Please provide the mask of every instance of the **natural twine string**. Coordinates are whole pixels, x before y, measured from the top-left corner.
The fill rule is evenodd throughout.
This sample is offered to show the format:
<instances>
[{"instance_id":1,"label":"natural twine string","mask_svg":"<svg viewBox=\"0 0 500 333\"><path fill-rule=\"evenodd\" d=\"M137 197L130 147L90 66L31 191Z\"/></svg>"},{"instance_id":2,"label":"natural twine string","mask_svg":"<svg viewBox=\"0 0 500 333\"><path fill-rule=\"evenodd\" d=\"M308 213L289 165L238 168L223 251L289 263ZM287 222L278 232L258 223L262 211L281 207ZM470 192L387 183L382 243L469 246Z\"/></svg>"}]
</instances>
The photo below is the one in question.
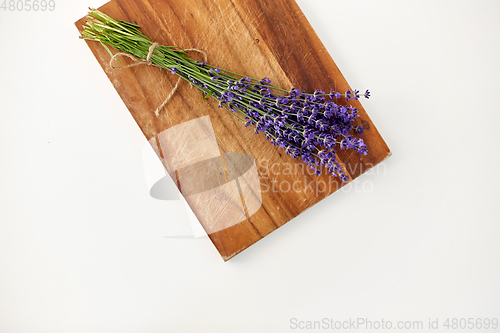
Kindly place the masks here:
<instances>
[{"instance_id":1,"label":"natural twine string","mask_svg":"<svg viewBox=\"0 0 500 333\"><path fill-rule=\"evenodd\" d=\"M120 52L113 55L111 59L109 64L112 69L119 69L128 68L140 65L151 65L158 66L150 61L152 55L156 47L161 45L155 42L149 48L148 54L145 60L137 58L129 54L124 52ZM162 103L155 111L155 115L159 116L160 112L171 99L177 90L183 78L179 77L174 87L167 97ZM112 63L119 56L125 56L135 61L133 63L128 65L120 66L116 66ZM188 52L192 51L200 53L204 56L204 61L207 62L208 58L207 54L203 51L198 49L185 49L184 51Z\"/></svg>"}]
</instances>

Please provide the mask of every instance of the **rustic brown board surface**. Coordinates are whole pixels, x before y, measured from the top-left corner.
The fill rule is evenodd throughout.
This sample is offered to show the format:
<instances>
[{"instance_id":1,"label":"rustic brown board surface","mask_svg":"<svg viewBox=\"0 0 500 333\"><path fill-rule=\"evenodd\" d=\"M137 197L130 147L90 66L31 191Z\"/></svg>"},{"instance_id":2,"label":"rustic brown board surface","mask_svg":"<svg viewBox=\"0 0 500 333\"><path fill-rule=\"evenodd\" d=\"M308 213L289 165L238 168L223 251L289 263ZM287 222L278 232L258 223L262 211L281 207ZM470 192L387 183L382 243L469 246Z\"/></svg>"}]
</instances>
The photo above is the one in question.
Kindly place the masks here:
<instances>
[{"instance_id":1,"label":"rustic brown board surface","mask_svg":"<svg viewBox=\"0 0 500 333\"><path fill-rule=\"evenodd\" d=\"M110 55L98 42L88 42L89 47L111 81L135 120L178 186L224 260L229 259L340 188L344 184L325 172L320 176L313 175L304 164L292 158L266 140L263 134L256 135L233 116L218 108L215 100L203 101L201 93L184 82L160 115L156 117L154 112L167 96L175 84L177 77L154 66L139 66L114 70L109 67ZM111 17L139 24L143 33L153 41L165 45L175 45L186 49L193 48L204 50L208 56L208 63L230 71L256 78L270 77L275 85L288 89L293 87L310 92L316 89L343 91L350 87L294 0L113 0L99 9ZM338 156L352 180L389 156L389 149L359 102L351 100L350 104L358 108L360 115L357 122L367 129L361 136L369 148L365 157L351 151L339 151ZM75 24L80 31L85 21L83 17ZM132 63L127 58L121 64ZM194 52L192 57L199 58Z\"/></svg>"}]
</instances>

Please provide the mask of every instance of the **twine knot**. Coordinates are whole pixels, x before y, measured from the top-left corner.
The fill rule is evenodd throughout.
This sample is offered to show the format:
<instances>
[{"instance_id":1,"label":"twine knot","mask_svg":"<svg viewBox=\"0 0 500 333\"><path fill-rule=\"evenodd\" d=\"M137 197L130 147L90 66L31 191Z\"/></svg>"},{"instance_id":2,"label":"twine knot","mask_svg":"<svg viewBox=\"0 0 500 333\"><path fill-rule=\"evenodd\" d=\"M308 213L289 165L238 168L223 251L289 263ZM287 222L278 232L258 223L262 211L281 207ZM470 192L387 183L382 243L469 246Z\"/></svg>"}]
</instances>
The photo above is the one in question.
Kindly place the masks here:
<instances>
[{"instance_id":1,"label":"twine knot","mask_svg":"<svg viewBox=\"0 0 500 333\"><path fill-rule=\"evenodd\" d=\"M161 67L150 61L155 49L161 44L154 42L149 48L147 56L145 60L143 59L137 58L128 53L123 52L119 52L112 56L109 64L112 69L121 69L128 68L140 65L151 65ZM179 77L174 87L167 97L162 103L155 111L155 115L159 116L160 112L171 99L177 90L183 78ZM134 63L128 65L120 66L114 66L113 61L120 56L124 56L133 59ZM204 51L197 49L185 49L186 52L192 51L200 53L204 56L204 61L206 62L208 58L206 53Z\"/></svg>"}]
</instances>

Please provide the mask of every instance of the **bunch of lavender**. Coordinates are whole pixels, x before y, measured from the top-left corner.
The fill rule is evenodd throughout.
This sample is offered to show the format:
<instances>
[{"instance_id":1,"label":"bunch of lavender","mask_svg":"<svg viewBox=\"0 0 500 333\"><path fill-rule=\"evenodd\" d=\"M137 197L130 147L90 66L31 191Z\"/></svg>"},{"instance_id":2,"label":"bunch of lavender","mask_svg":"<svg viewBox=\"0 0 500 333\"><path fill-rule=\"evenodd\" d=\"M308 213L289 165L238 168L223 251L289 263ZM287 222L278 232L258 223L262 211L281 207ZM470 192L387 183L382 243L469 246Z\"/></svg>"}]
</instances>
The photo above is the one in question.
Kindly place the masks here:
<instances>
[{"instance_id":1,"label":"bunch of lavender","mask_svg":"<svg viewBox=\"0 0 500 333\"><path fill-rule=\"evenodd\" d=\"M155 46L151 55L150 48L153 43L138 30L139 26L128 22L116 20L92 8L87 17L86 25L81 33L81 38L100 42L112 55L107 46L132 55L139 59L144 59L161 68L167 69L200 89L204 98L211 96L219 102L219 108L223 108L250 127L254 128L256 134L263 132L268 140L283 149L294 158L299 158L319 175L323 166L331 175L338 176L344 182L349 179L336 157L336 150L351 149L363 155L367 155L367 148L363 140L354 136L363 132L363 126L353 126L353 122L358 115L357 109L351 106L338 105L334 102L338 99L355 100L360 99L360 92L356 90L342 93L331 90L328 94L318 89L312 94L293 88L288 91L272 85L269 78L258 80L224 70L201 61L190 59L183 49L171 46ZM370 94L368 90L362 96L369 98Z\"/></svg>"}]
</instances>

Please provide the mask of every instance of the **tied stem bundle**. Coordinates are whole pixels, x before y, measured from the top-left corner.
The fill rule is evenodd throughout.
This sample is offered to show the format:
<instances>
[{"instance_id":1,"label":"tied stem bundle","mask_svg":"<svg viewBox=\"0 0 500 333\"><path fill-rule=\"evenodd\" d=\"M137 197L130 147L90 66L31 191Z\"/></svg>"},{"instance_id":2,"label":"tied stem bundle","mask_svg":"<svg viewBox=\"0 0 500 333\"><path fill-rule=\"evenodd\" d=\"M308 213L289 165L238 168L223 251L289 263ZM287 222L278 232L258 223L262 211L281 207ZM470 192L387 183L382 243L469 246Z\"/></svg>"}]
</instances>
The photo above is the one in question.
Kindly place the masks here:
<instances>
[{"instance_id":1,"label":"tied stem bundle","mask_svg":"<svg viewBox=\"0 0 500 333\"><path fill-rule=\"evenodd\" d=\"M358 90L342 93L331 90L329 94L317 89L312 95L293 88L289 91L273 85L268 77L259 80L235 73L207 64L205 54L205 61L194 60L188 56L187 51L175 46L165 46L154 43L140 32L138 25L124 21L116 20L92 8L87 17L87 21L80 38L100 42L112 56L111 63L112 68L123 68L143 64L154 65L168 70L180 78L167 100L157 109L157 114L174 93L180 80L184 80L201 90L203 98L213 97L219 102L218 107L222 108L243 122L245 126L254 128L256 134L261 132L275 145L285 150L288 155L301 160L314 170L316 175L320 175L323 167L333 176L338 176L345 183L349 178L336 157L336 151L350 149L363 155L367 155L367 147L362 138L357 138L352 134L362 134L363 127L353 125L355 118L359 116L356 107L339 105L334 102L339 99L354 100L361 98ZM128 56L138 58L134 64L121 67L115 67L112 63L116 58L109 49L108 45ZM370 94L368 90L362 96L369 98Z\"/></svg>"}]
</instances>

